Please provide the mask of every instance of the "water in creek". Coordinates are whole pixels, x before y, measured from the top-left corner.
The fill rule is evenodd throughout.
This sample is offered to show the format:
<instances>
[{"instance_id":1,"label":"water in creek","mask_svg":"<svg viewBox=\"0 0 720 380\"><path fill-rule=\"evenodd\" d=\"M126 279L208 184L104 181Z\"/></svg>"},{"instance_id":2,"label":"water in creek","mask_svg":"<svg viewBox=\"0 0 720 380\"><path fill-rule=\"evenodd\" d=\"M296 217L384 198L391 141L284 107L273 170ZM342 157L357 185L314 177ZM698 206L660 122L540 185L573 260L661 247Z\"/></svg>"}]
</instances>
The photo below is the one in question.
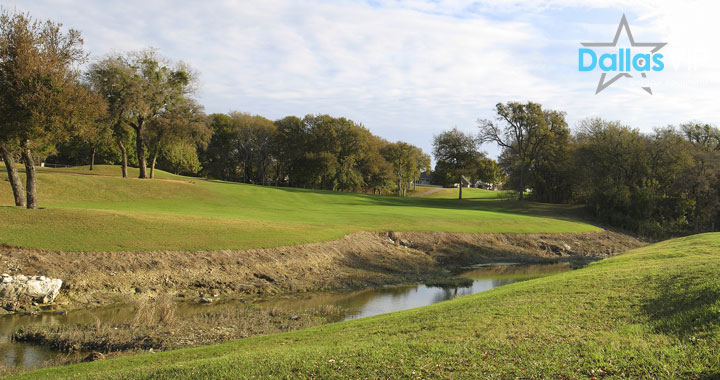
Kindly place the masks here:
<instances>
[{"instance_id":1,"label":"water in creek","mask_svg":"<svg viewBox=\"0 0 720 380\"><path fill-rule=\"evenodd\" d=\"M472 279L473 283L471 287L451 288L430 287L420 284L388 287L348 292L333 292L313 293L274 298L260 303L269 306L276 306L286 309L298 309L316 307L324 305L333 305L338 306L345 310L345 320L367 317L385 313L425 306L463 296L489 290L500 286L571 270L571 263L565 262L554 264L517 265L506 263L480 266L461 274L460 276Z\"/></svg>"},{"instance_id":2,"label":"water in creek","mask_svg":"<svg viewBox=\"0 0 720 380\"><path fill-rule=\"evenodd\" d=\"M348 320L424 306L462 296L476 293L512 283L550 275L571 270L570 263L518 265L511 264L491 265L476 267L460 275L473 280L472 286L459 288L446 288L430 287L420 284L347 292L323 292L273 298L260 301L256 305L263 307L276 307L288 310L305 310L326 305L333 305L342 308L345 312L343 319ZM67 314L13 315L0 317L0 362L7 367L20 366L31 368L41 366L44 362L69 355L35 344L12 342L10 338L13 332L24 325L33 324L41 324L54 325L117 321L125 321L133 318L134 308L131 304L111 307L72 311ZM196 312L200 309L214 307L210 305L184 303L176 310L176 316ZM81 356L82 352L70 355Z\"/></svg>"}]
</instances>

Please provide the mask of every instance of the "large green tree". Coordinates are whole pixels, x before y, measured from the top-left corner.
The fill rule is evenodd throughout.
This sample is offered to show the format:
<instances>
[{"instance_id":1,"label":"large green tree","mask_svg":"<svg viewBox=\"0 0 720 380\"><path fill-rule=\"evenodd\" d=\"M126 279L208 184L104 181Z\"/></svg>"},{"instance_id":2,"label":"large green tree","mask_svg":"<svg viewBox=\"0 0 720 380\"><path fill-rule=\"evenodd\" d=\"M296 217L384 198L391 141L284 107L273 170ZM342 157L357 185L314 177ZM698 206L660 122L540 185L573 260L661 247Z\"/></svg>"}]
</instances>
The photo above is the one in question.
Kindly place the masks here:
<instances>
[{"instance_id":1,"label":"large green tree","mask_svg":"<svg viewBox=\"0 0 720 380\"><path fill-rule=\"evenodd\" d=\"M480 143L492 142L498 145L511 156L518 166L518 197L521 201L525 193L528 168L533 164L542 150L546 148L547 144L553 137L555 129L567 128L564 118L564 113L556 111L544 111L540 104L531 102L525 103L509 102L505 104L499 102L496 106L496 120L483 119L477 120L480 129L479 138Z\"/></svg>"},{"instance_id":2,"label":"large green tree","mask_svg":"<svg viewBox=\"0 0 720 380\"><path fill-rule=\"evenodd\" d=\"M577 174L582 173L578 190L579 199L586 204L593 214L599 217L605 222L627 229L637 229L637 221L641 220L646 208L640 205L644 198L642 190L643 180L647 174L646 161L646 137L637 130L617 122L595 118L583 120L578 127L576 156Z\"/></svg>"},{"instance_id":3,"label":"large green tree","mask_svg":"<svg viewBox=\"0 0 720 380\"><path fill-rule=\"evenodd\" d=\"M527 184L533 189L532 198L537 201L555 203L567 203L571 201L574 182L576 175L574 167L574 148L572 144L570 131L564 119L564 114L556 111L550 111L544 110L543 112L549 132L543 146L539 148L534 158L527 169Z\"/></svg>"},{"instance_id":4,"label":"large green tree","mask_svg":"<svg viewBox=\"0 0 720 380\"><path fill-rule=\"evenodd\" d=\"M108 96L112 115L116 116L115 130L123 126L130 126L134 132L137 158L140 178L149 178L147 171L147 156L148 146L147 141L151 124L155 123L174 107L184 102L191 96L196 84L196 76L190 68L181 62L175 63L160 56L153 48L140 51L110 56L92 66L90 75L95 85L101 88L100 92ZM122 142L124 137L120 134L117 141Z\"/></svg>"}]
</instances>

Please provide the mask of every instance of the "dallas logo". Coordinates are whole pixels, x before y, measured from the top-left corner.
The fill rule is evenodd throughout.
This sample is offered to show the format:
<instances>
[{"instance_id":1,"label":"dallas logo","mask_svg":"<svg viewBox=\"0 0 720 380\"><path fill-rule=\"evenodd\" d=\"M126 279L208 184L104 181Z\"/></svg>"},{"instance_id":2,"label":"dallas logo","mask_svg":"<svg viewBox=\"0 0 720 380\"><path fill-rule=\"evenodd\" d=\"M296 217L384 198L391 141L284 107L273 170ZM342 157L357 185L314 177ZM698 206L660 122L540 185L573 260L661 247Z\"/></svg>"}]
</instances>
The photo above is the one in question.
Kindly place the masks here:
<instances>
[{"instance_id":1,"label":"dallas logo","mask_svg":"<svg viewBox=\"0 0 720 380\"><path fill-rule=\"evenodd\" d=\"M621 78L633 78L631 72L636 71L639 72L642 78L647 78L646 72L654 71L655 73L664 70L663 55L656 52L666 45L666 43L635 42L625 15L623 15L612 43L581 43L585 47L578 50L579 71L593 71L596 67L602 71L595 95L600 92ZM622 30L624 29L632 48L619 48L616 50L618 52L606 53L598 56L598 53L593 49L594 47L616 48ZM632 48L652 48L649 53L635 53ZM617 73L612 78L606 81L607 73ZM651 87L642 87L643 90L652 95Z\"/></svg>"}]
</instances>

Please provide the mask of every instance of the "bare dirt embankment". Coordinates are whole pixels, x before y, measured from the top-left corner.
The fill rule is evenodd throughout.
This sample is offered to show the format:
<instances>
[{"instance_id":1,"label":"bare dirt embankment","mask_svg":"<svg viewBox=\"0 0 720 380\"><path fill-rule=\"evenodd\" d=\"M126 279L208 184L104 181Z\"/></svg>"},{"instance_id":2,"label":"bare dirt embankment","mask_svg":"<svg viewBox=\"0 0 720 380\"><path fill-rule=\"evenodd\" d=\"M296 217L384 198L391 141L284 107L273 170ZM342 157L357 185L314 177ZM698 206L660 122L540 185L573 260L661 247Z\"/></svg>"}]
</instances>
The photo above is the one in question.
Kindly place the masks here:
<instances>
[{"instance_id":1,"label":"bare dirt embankment","mask_svg":"<svg viewBox=\"0 0 720 380\"><path fill-rule=\"evenodd\" d=\"M253 296L295 292L337 289L349 289L412 282L438 276L450 269L477 263L506 261L591 260L611 256L642 245L636 238L608 231L578 234L474 234L427 232L354 233L334 241L264 249L187 252L169 251L137 252L65 252L4 246L0 248L0 272L39 274L64 280L63 288L56 302L71 307L84 307L131 301L141 295L154 294L168 294L188 299L212 298L216 296Z\"/></svg>"}]
</instances>

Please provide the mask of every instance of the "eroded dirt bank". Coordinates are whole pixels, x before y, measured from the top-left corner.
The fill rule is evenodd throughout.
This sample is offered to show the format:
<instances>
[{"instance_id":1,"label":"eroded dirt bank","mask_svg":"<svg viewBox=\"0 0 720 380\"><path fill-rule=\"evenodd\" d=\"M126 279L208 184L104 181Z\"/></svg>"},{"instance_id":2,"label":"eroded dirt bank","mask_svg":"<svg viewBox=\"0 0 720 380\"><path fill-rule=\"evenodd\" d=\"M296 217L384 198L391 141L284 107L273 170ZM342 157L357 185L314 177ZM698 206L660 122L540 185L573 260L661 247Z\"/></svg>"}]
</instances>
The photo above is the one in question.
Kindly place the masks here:
<instances>
[{"instance_id":1,"label":"eroded dirt bank","mask_svg":"<svg viewBox=\"0 0 720 380\"><path fill-rule=\"evenodd\" d=\"M34 274L63 279L63 288L56 302L71 307L84 307L131 301L140 295L155 294L168 294L188 299L212 299L217 296L248 296L307 291L358 288L418 281L440 275L449 268L485 262L512 261L538 261L563 259L590 260L611 256L642 245L638 239L608 231L579 234L472 234L429 232L354 233L334 241L265 249L183 252L171 251L149 252L64 252L3 246L0 250L0 272Z\"/></svg>"}]
</instances>

